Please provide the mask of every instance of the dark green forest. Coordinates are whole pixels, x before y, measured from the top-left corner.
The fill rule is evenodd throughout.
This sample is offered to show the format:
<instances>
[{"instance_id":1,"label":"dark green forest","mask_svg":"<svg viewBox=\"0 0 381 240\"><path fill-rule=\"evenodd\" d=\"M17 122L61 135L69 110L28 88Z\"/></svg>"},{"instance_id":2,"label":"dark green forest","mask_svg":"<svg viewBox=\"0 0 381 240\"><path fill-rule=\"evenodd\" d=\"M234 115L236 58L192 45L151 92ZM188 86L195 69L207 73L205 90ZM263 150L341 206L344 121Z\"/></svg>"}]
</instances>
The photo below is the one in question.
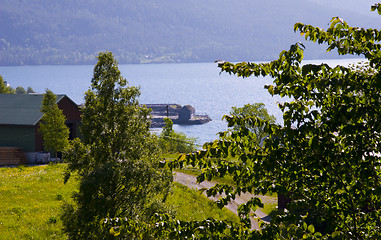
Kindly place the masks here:
<instances>
[{"instance_id":1,"label":"dark green forest","mask_svg":"<svg viewBox=\"0 0 381 240\"><path fill-rule=\"evenodd\" d=\"M339 15L351 24L371 27L377 19L370 16L349 12L344 8L338 10L337 5L327 5L326 1L309 0L307 5L303 0L279 1L261 1L243 0L238 2L223 0L196 1L186 0L181 1L169 0L164 1L152 0L141 1L133 0L126 1L118 0L68 0L64 1L50 0L0 0L0 65L76 64L94 64L96 55L101 51L112 51L120 63L157 63L180 62L210 62L220 58L231 61L271 60L277 57L280 51L297 41L303 41L302 37L292 31L294 22L301 22L326 27L327 19ZM309 45L306 55L307 59L327 57L324 48Z\"/></svg>"}]
</instances>

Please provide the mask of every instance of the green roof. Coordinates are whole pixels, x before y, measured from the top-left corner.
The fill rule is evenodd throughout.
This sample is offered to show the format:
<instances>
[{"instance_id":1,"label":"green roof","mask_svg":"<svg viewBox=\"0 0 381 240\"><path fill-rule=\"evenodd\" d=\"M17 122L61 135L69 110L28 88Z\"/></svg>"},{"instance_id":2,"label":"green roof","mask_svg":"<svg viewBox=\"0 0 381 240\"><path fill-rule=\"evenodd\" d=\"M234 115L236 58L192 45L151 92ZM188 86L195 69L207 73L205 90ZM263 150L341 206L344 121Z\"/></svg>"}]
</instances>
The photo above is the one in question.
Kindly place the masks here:
<instances>
[{"instance_id":1,"label":"green roof","mask_svg":"<svg viewBox=\"0 0 381 240\"><path fill-rule=\"evenodd\" d=\"M44 94L0 94L0 125L36 125L43 116L42 112L40 111L42 103L43 98ZM66 95L57 95L57 104L62 98Z\"/></svg>"}]
</instances>

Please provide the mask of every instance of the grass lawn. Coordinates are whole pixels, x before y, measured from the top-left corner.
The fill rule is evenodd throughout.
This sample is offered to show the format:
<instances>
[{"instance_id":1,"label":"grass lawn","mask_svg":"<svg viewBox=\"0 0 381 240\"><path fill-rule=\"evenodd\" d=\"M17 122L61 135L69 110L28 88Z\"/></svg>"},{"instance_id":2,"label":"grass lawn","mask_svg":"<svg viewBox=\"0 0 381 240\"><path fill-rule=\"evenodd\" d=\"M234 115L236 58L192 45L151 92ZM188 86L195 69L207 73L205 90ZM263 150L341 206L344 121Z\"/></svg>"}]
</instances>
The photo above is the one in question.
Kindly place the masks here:
<instances>
[{"instance_id":1,"label":"grass lawn","mask_svg":"<svg viewBox=\"0 0 381 240\"><path fill-rule=\"evenodd\" d=\"M0 239L62 239L65 237L60 233L61 223L59 219L61 202L69 199L76 183L72 179L64 186L62 174L66 165L61 164L29 167L22 166L13 168L0 168Z\"/></svg>"},{"instance_id":2,"label":"grass lawn","mask_svg":"<svg viewBox=\"0 0 381 240\"><path fill-rule=\"evenodd\" d=\"M76 188L77 181L72 177L66 185L63 182L63 173L66 167L66 164L49 164L51 165L35 166L29 167L23 166L11 168L0 168L0 240L17 239L67 239L61 231L62 224L60 218L60 207L64 201L71 201L70 195ZM224 209L220 210L209 200L204 196L179 184L175 183L173 189L173 195L168 197L168 204L172 206L176 213L178 219L185 220L199 220L211 217L222 220L224 219L237 222L238 218L232 213Z\"/></svg>"},{"instance_id":3,"label":"grass lawn","mask_svg":"<svg viewBox=\"0 0 381 240\"><path fill-rule=\"evenodd\" d=\"M210 200L200 192L190 189L187 187L178 183L174 182L173 195L169 196L167 200L167 204L173 207L173 208L176 213L176 218L180 220L188 221L195 220L203 220L212 216L217 219L222 220L232 221L238 223L239 221L238 217L233 213L225 208L219 209L214 202Z\"/></svg>"}]
</instances>

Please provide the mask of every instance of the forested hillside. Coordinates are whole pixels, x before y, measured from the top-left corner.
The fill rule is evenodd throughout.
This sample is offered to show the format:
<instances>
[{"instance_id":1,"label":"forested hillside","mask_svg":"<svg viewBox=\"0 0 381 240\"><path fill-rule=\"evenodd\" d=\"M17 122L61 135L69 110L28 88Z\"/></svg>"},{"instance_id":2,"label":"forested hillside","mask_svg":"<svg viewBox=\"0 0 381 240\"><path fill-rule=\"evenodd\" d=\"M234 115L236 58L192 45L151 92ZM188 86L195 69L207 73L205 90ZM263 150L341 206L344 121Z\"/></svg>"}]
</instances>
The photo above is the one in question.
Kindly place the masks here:
<instances>
[{"instance_id":1,"label":"forested hillside","mask_svg":"<svg viewBox=\"0 0 381 240\"><path fill-rule=\"evenodd\" d=\"M234 1L224 0L184 0L180 1L172 0L161 1L157 0L131 0L127 1L119 0L0 0L0 65L69 64L92 64L96 61L95 57L99 51L109 50L113 52L120 63L181 62L210 62L220 58L232 61L267 60L276 58L281 50L286 49L297 40L302 42L303 38L293 32L293 23L301 22L320 26L324 28L333 16L341 16L352 25L371 26L377 19L358 13L353 13L329 6L322 0L259 1L249 0ZM311 46L306 52L306 58L320 58L325 51L321 48Z\"/></svg>"}]
</instances>

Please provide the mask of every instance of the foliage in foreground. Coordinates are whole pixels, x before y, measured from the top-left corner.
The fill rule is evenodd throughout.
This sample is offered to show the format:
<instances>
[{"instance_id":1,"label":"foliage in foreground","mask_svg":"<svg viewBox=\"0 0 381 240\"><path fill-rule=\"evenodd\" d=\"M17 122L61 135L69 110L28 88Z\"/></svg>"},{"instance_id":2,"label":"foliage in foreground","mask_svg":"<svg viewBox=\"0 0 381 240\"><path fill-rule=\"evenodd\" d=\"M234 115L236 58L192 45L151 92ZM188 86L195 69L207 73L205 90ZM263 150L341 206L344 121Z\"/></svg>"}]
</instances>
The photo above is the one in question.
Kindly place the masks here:
<instances>
[{"instance_id":1,"label":"foliage in foreground","mask_svg":"<svg viewBox=\"0 0 381 240\"><path fill-rule=\"evenodd\" d=\"M192 238L196 233L196 238L263 239L381 239L381 163L380 158L381 120L381 31L374 29L365 29L349 26L341 18L333 18L327 30L299 23L295 24L295 31L299 31L308 40L328 45L328 51L337 50L340 55L353 54L364 56L369 62L369 67L365 69L342 66L331 67L326 64L316 65L312 64L302 65L304 46L299 43L291 46L289 51L283 51L277 60L268 63L258 64L245 62L236 64L226 63L221 66L222 71L244 77L255 76L270 76L274 78L274 85L265 86L271 95L286 96L294 100L279 106L283 113L284 126L272 124L256 117L244 118L237 116L225 117L230 127L240 125L240 130L233 133L221 133L222 138L206 145L204 151L179 157L177 161L170 162L168 166L175 167L190 164L202 168L202 174L198 177L199 181L227 175L231 175L237 187L233 189L228 185L219 184L207 191L208 194L225 193L226 197L218 201L221 206L242 192L258 193L276 192L282 195L288 196L290 200L284 212L275 218L259 232L250 230L241 225L236 226L212 220L193 222L175 222L162 216L156 228L171 237ZM248 126L262 126L268 135L261 148L256 142L254 137ZM240 207L243 222L251 206L262 204L256 197ZM233 162L224 160L229 156L237 157L241 161ZM371 8L381 13L381 4L376 4ZM224 138L229 134L231 138Z\"/></svg>"},{"instance_id":2,"label":"foliage in foreground","mask_svg":"<svg viewBox=\"0 0 381 240\"><path fill-rule=\"evenodd\" d=\"M65 205L62 219L65 231L71 239L113 239L114 235L110 234L109 230L101 227L101 223L104 218L127 218L144 223L149 221L154 212L164 212L163 202L167 196L172 178L171 172L166 169L159 168L160 158L156 140L150 133L149 128L150 124L148 118L149 110L140 106L137 98L140 93L138 88L127 85L127 81L121 75L116 61L111 52L99 53L98 62L94 68L94 74L91 84L91 88L85 93L85 105L82 111L82 121L83 125L81 129L84 141L76 139L66 153L65 159L68 163L68 178L71 172L78 173L79 191L74 194L75 205Z\"/></svg>"}]
</instances>

